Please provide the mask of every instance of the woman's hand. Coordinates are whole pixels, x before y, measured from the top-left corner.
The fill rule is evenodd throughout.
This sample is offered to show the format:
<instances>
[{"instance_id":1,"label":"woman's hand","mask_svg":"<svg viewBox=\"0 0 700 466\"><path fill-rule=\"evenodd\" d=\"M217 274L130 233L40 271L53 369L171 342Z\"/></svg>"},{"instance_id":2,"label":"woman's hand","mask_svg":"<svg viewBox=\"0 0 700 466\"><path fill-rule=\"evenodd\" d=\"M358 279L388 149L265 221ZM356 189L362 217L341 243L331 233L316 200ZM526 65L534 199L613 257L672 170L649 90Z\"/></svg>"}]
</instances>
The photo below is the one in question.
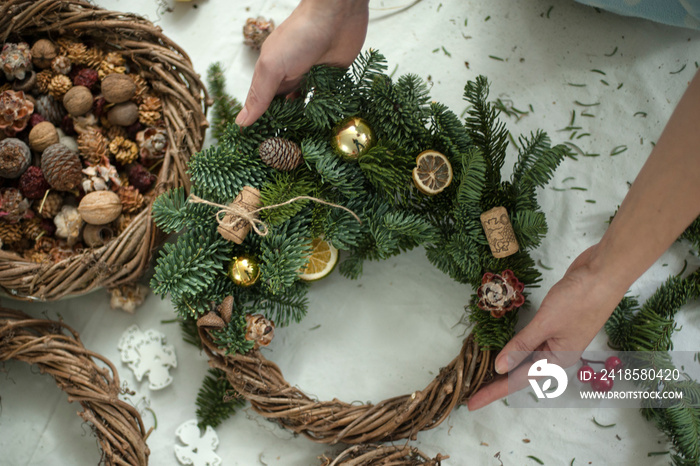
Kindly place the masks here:
<instances>
[{"instance_id":1,"label":"woman's hand","mask_svg":"<svg viewBox=\"0 0 700 466\"><path fill-rule=\"evenodd\" d=\"M367 32L368 18L368 0L303 0L286 20L276 28L264 42L254 72L250 88L244 107L236 118L236 123L242 126L248 126L255 122L267 109L275 95L290 93L298 87L302 77L313 65L322 64L343 67L350 66L361 50Z\"/></svg>"}]
</instances>

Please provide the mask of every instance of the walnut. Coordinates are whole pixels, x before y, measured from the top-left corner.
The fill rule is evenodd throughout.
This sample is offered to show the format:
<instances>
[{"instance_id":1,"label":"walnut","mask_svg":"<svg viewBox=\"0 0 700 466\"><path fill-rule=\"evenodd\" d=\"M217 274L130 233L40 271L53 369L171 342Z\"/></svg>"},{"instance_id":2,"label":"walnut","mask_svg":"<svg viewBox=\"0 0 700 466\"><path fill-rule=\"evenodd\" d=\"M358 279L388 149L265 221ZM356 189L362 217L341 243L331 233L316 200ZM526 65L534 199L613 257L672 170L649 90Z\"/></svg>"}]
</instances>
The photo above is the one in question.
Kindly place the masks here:
<instances>
[{"instance_id":1,"label":"walnut","mask_svg":"<svg viewBox=\"0 0 700 466\"><path fill-rule=\"evenodd\" d=\"M129 126L138 121L139 115L138 107L134 102L129 101L115 105L108 113L107 118L110 124L121 126Z\"/></svg>"},{"instance_id":2,"label":"walnut","mask_svg":"<svg viewBox=\"0 0 700 466\"><path fill-rule=\"evenodd\" d=\"M53 59L57 57L57 48L55 44L49 40L45 39L40 39L31 47L31 55L33 64L41 69L49 68Z\"/></svg>"},{"instance_id":3,"label":"walnut","mask_svg":"<svg viewBox=\"0 0 700 466\"><path fill-rule=\"evenodd\" d=\"M59 142L59 136L56 127L51 122L43 121L34 126L29 133L29 146L34 150L40 153L44 151L48 147Z\"/></svg>"},{"instance_id":4,"label":"walnut","mask_svg":"<svg viewBox=\"0 0 700 466\"><path fill-rule=\"evenodd\" d=\"M136 91L136 85L133 79L128 75L117 73L106 75L101 83L101 87L103 96L107 102L118 104L128 101L133 97Z\"/></svg>"},{"instance_id":5,"label":"walnut","mask_svg":"<svg viewBox=\"0 0 700 466\"><path fill-rule=\"evenodd\" d=\"M89 112L92 108L93 102L93 98L92 94L88 88L81 85L70 88L63 97L63 102L64 106L70 115L75 116L81 116Z\"/></svg>"},{"instance_id":6,"label":"walnut","mask_svg":"<svg viewBox=\"0 0 700 466\"><path fill-rule=\"evenodd\" d=\"M103 225L111 222L117 219L121 213L122 209L122 204L119 195L111 191L94 191L85 195L80 202L78 209L81 218L87 223L94 225Z\"/></svg>"}]
</instances>

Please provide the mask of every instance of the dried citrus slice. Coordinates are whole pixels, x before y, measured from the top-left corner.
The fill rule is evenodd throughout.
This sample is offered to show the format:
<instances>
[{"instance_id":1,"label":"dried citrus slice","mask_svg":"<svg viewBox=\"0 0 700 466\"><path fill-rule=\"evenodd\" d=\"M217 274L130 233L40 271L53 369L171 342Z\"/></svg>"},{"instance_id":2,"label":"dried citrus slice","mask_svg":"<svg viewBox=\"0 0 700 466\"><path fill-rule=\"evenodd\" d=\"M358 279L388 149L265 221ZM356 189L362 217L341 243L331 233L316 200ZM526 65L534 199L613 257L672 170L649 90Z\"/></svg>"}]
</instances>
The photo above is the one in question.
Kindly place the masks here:
<instances>
[{"instance_id":1,"label":"dried citrus slice","mask_svg":"<svg viewBox=\"0 0 700 466\"><path fill-rule=\"evenodd\" d=\"M429 195L434 195L439 193L449 186L452 181L453 175L451 164L445 155L433 150L426 150L418 155L416 159L417 166L412 170L412 175L415 186L423 193Z\"/></svg>"},{"instance_id":2,"label":"dried citrus slice","mask_svg":"<svg viewBox=\"0 0 700 466\"><path fill-rule=\"evenodd\" d=\"M307 265L301 269L299 277L303 280L308 281L313 281L321 279L331 273L335 266L338 260L338 251L331 243L326 241L321 238L315 238L311 244L311 253L308 259Z\"/></svg>"}]
</instances>

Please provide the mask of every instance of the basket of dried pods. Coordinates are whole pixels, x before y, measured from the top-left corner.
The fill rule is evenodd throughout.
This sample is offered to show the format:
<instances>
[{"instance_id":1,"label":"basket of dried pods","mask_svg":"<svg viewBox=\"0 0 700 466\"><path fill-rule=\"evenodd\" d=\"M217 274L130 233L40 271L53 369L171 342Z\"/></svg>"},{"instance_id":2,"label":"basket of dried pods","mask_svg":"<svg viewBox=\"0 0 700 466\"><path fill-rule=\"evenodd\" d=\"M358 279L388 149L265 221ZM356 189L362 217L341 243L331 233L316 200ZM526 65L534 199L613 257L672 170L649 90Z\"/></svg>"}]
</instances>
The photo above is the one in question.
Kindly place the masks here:
<instances>
[{"instance_id":1,"label":"basket of dried pods","mask_svg":"<svg viewBox=\"0 0 700 466\"><path fill-rule=\"evenodd\" d=\"M99 287L122 291L140 277L148 266L152 250L162 238L153 225L149 208L154 198L164 190L187 185L186 162L191 154L201 149L206 128L207 92L186 53L150 22L136 15L105 10L82 1L33 0L0 0L0 242L0 286L9 296L46 301L82 294Z\"/></svg>"}]
</instances>

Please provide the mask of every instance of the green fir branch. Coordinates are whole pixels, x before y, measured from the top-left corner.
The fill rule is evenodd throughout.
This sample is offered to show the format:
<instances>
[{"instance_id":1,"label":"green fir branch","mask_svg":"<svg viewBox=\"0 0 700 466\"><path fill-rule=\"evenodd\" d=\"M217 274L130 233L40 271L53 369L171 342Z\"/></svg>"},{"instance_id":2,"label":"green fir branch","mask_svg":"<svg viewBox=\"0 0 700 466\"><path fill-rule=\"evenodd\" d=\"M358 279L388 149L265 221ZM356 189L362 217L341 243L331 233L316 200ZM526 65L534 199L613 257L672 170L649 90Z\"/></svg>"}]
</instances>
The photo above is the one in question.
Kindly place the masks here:
<instances>
[{"instance_id":1,"label":"green fir branch","mask_svg":"<svg viewBox=\"0 0 700 466\"><path fill-rule=\"evenodd\" d=\"M226 378L226 373L220 369L213 369L209 369L200 389L195 403L197 407L196 414L198 421L198 426L203 429L207 426L216 427L245 405L245 399L236 392Z\"/></svg>"}]
</instances>

